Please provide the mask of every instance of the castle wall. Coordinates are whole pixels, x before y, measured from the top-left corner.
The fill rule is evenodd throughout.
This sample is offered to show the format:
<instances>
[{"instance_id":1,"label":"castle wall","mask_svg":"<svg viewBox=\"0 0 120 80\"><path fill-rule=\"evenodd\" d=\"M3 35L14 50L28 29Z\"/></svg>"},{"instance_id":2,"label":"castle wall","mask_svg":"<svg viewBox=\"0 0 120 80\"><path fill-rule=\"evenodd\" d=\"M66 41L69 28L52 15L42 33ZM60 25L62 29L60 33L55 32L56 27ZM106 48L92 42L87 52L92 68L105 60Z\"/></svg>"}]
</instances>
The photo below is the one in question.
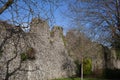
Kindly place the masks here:
<instances>
[{"instance_id":1,"label":"castle wall","mask_svg":"<svg viewBox=\"0 0 120 80\"><path fill-rule=\"evenodd\" d=\"M26 40L20 40L19 43L20 43L22 47L22 51L19 51L18 56L10 63L9 68L10 66L9 71L12 71L16 69L19 65L21 59L20 54L24 52L25 51L25 47L29 46L34 48L35 52L35 60L30 60L28 59L22 62L21 67L21 69L17 71L14 75L10 77L10 80L45 80L58 78L71 76L75 74L75 66L72 60L68 55L67 51L65 48L62 37L61 36L62 30L60 30L56 28L54 28L53 33L54 37L51 37L49 27L47 23L47 22L44 21L39 19L33 19L33 20L31 23L31 30L30 32L25 34L26 36L25 35ZM2 59L0 61L7 61L15 54L11 53L14 52L15 47L12 44L12 39L11 39L10 38L9 43L6 44L7 49L4 48L5 51L4 54L5 59ZM5 62L4 62L5 66L3 68L5 73L6 69L6 65ZM1 73L3 74L2 78L6 77L5 76L1 69ZM20 50L21 50L20 47L17 48ZM16 41L15 39L14 37L14 41ZM28 43L27 45L24 43ZM3 58L3 56L1 57Z\"/></svg>"},{"instance_id":2,"label":"castle wall","mask_svg":"<svg viewBox=\"0 0 120 80\"><path fill-rule=\"evenodd\" d=\"M50 79L63 77L67 77L73 75L74 75L74 66L75 66L71 59L67 54L68 54L64 46L64 44L61 36L60 36L62 32L62 31L58 29L54 29L53 32L54 37L52 37L50 36L50 32L48 24L45 22L40 23L40 22L37 24L38 23L32 23L31 26L31 33L34 33L36 36L36 38L34 38L35 44L32 44L32 45L36 50L36 60L33 62L28 61L30 62L28 62L29 66L28 65L29 69L33 69L33 70L37 68L37 70L33 72L28 72L29 79L27 80L31 79L29 80L45 80ZM71 70L71 74L69 74L69 71L70 69ZM64 65L66 65L64 69L63 68ZM37 22L38 20L37 21L33 21L33 22ZM69 66L69 70L68 69L67 69Z\"/></svg>"},{"instance_id":3,"label":"castle wall","mask_svg":"<svg viewBox=\"0 0 120 80\"><path fill-rule=\"evenodd\" d=\"M78 60L81 61L81 57L88 57L92 59L92 71L98 71L105 68L105 67L110 68L116 68L120 69L120 64L119 66L120 61L116 59L116 53L114 49L111 49L111 50L97 43L92 42L88 39L82 34L75 31L71 32L68 32L68 33L65 38L63 35L63 30L61 27L55 26L50 32L49 26L46 21L39 19L36 18L32 20L31 25L30 24L31 29L29 33L25 33L23 34L25 39L21 36L19 40L16 39L18 39L18 35L15 35L6 42L3 48L4 51L0 57L0 80L4 79L6 74L7 68L6 64L10 59L14 57L15 57L11 62L10 61L9 68L9 72L11 72L18 68L20 65L21 64L20 70L17 70L10 78L10 80L45 80L59 78L64 77L68 77L74 75L75 75L75 67L74 60ZM20 62L21 58L21 53L23 53L25 52L27 47L29 48L30 47L34 48L35 52L35 58L34 60L30 60L28 59L22 62L23 63ZM0 44L1 44L6 36L6 29L2 28L1 23L0 26ZM16 58L15 55L15 50L17 48L17 54ZM15 47L16 42L18 45Z\"/></svg>"},{"instance_id":4,"label":"castle wall","mask_svg":"<svg viewBox=\"0 0 120 80\"><path fill-rule=\"evenodd\" d=\"M74 60L79 60L81 64L81 60L83 56L85 58L87 57L92 59L92 71L97 73L105 69L106 68L112 69L116 68L118 69L120 68L119 65L119 60L116 59L116 51L114 49L110 49L106 47L103 46L103 45L93 42L92 42L86 37L78 31L74 30L70 30L67 34L66 36L67 42L67 49L69 50L69 54L73 57Z\"/></svg>"}]
</instances>

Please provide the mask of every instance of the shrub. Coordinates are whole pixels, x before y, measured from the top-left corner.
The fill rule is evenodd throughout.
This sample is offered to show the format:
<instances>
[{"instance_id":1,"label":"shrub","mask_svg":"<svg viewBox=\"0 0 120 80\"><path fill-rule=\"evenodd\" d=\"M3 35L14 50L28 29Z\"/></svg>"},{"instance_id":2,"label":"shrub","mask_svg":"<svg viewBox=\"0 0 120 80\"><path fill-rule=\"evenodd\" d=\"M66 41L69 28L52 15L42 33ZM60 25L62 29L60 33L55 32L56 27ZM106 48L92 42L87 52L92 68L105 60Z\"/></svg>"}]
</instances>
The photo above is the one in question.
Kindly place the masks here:
<instances>
[{"instance_id":1,"label":"shrub","mask_svg":"<svg viewBox=\"0 0 120 80\"><path fill-rule=\"evenodd\" d=\"M23 61L27 60L28 57L27 57L26 53L21 53L20 57L21 55L21 58L22 62Z\"/></svg>"},{"instance_id":2,"label":"shrub","mask_svg":"<svg viewBox=\"0 0 120 80\"><path fill-rule=\"evenodd\" d=\"M27 52L21 53L21 60L24 61L28 59L30 60L34 60L35 58L35 52L34 48L31 47L27 49L29 50L25 51Z\"/></svg>"},{"instance_id":3,"label":"shrub","mask_svg":"<svg viewBox=\"0 0 120 80\"><path fill-rule=\"evenodd\" d=\"M84 75L88 75L92 73L92 60L89 58L84 58L83 61L83 73Z\"/></svg>"},{"instance_id":4,"label":"shrub","mask_svg":"<svg viewBox=\"0 0 120 80\"><path fill-rule=\"evenodd\" d=\"M84 58L83 61L83 73L84 75L88 75L92 74L92 60L89 58ZM79 78L81 75L81 65L79 61L77 60L75 61L76 67L76 74Z\"/></svg>"}]
</instances>

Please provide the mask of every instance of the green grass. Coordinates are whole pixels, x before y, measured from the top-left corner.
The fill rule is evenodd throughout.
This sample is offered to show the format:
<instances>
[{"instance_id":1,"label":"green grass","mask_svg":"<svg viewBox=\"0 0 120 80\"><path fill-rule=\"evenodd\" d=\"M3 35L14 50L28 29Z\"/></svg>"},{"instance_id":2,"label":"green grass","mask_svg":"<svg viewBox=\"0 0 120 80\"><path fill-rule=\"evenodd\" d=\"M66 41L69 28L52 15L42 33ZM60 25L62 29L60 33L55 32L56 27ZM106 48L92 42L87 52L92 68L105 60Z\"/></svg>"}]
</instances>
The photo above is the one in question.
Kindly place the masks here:
<instances>
[{"instance_id":1,"label":"green grass","mask_svg":"<svg viewBox=\"0 0 120 80\"><path fill-rule=\"evenodd\" d=\"M80 80L80 78L62 78L60 79L52 79L55 80ZM82 80L106 80L104 79L100 79L90 78L86 78Z\"/></svg>"}]
</instances>

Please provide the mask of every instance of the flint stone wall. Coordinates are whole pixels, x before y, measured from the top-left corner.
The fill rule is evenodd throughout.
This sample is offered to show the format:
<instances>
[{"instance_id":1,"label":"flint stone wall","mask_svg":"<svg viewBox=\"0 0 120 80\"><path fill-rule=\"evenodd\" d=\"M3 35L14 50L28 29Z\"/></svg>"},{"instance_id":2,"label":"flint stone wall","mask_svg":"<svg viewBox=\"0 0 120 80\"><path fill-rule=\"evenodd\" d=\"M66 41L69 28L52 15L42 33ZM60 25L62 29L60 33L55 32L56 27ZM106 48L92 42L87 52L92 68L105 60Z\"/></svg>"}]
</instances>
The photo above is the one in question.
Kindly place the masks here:
<instances>
[{"instance_id":1,"label":"flint stone wall","mask_svg":"<svg viewBox=\"0 0 120 80\"><path fill-rule=\"evenodd\" d=\"M28 33L25 34L27 35L26 38L29 43L30 41L30 46L34 48L36 53L35 56L35 60L28 60L24 61L21 65L22 65L21 70L18 70L14 75L10 77L10 80L47 80L64 77L68 77L74 75L75 75L75 65L72 59L68 55L68 53L64 45L62 37L63 33L61 28L58 28L54 27L51 32L49 26L47 23L48 22L35 18L37 19L33 19L30 26L31 27L31 31ZM0 79L4 79L5 78L6 70L6 61L7 61L16 54L13 54L15 48L12 44L12 39L10 39L8 43L5 45L4 50L4 54L0 59L1 63L0 64ZM20 40L19 43L21 43L23 50L23 51L19 51L19 52L16 58L10 63L9 67L9 71L13 71L14 70L18 67L19 67L19 63L21 58L20 59L20 54L23 52L24 52L24 47L26 46L28 46L23 43L23 40ZM54 36L51 37L51 33L52 31ZM33 36L29 36L30 35L28 34L32 35ZM2 39L2 36L1 37ZM2 40L1 41L2 43Z\"/></svg>"}]
</instances>

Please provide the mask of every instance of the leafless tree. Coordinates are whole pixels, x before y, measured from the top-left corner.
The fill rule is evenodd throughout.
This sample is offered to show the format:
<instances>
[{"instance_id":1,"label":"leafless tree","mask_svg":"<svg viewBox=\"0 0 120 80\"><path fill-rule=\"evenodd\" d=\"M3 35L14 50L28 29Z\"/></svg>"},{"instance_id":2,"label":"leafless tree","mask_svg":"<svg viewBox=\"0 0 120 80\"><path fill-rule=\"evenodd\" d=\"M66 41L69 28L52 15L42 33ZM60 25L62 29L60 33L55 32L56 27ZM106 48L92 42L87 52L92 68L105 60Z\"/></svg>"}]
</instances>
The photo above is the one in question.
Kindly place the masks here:
<instances>
[{"instance_id":1,"label":"leafless tree","mask_svg":"<svg viewBox=\"0 0 120 80\"><path fill-rule=\"evenodd\" d=\"M97 38L101 41L102 41L101 39L105 40L105 39L111 43L111 41L114 47L117 46L115 42L118 42L119 44L120 36L120 1L118 0L75 0L71 3L70 1L68 6L69 10L69 14L68 14L70 17L73 23L79 27L81 29L80 27L82 26L82 28L86 34L88 34L90 36L94 37L94 39L98 39ZM84 30L83 28L84 25ZM86 26L88 27L85 27ZM88 33L89 32L91 33Z\"/></svg>"},{"instance_id":2,"label":"leafless tree","mask_svg":"<svg viewBox=\"0 0 120 80\"><path fill-rule=\"evenodd\" d=\"M67 44L66 48L68 49L69 53L72 53L70 54L74 59L74 60L78 61L77 64L77 67L81 68L80 69L78 73L76 74L79 76L81 76L81 80L83 80L83 73L84 75L83 69L84 65L83 67L83 62L84 58L89 57L93 58L92 57L93 54L91 53L93 53L92 50L92 49L97 50L96 47L98 46L94 44L94 45L92 45L93 43L82 33L80 33L80 31L75 29L73 30L69 30L66 36ZM79 65L78 64L81 64L81 66ZM79 74L80 73L82 74Z\"/></svg>"},{"instance_id":3,"label":"leafless tree","mask_svg":"<svg viewBox=\"0 0 120 80\"><path fill-rule=\"evenodd\" d=\"M75 1L70 0L68 3L68 10L69 10L68 14L66 14L69 18L74 26L76 25L81 31L82 32L83 32L87 35L94 40L98 40L96 41L100 42L104 44L108 44L106 43L107 41L109 46L111 43L111 47L120 49L120 19L120 0L73 0ZM93 48L93 47L94 46L90 47ZM89 51L88 49L87 51Z\"/></svg>"}]
</instances>

